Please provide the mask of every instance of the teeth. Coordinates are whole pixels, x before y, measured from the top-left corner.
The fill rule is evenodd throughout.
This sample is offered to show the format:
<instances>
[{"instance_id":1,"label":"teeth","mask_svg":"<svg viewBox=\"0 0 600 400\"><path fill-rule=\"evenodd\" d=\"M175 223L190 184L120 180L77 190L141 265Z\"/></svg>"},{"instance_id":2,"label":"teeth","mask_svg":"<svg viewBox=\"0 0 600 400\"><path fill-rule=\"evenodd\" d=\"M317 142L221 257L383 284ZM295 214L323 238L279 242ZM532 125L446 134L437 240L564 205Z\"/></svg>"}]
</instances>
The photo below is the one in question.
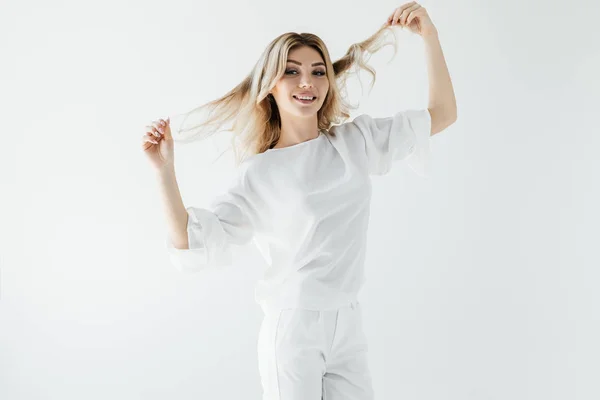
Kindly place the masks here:
<instances>
[{"instance_id":1,"label":"teeth","mask_svg":"<svg viewBox=\"0 0 600 400\"><path fill-rule=\"evenodd\" d=\"M297 96L296 97L296 98L304 100L312 100L313 98L313 97Z\"/></svg>"}]
</instances>

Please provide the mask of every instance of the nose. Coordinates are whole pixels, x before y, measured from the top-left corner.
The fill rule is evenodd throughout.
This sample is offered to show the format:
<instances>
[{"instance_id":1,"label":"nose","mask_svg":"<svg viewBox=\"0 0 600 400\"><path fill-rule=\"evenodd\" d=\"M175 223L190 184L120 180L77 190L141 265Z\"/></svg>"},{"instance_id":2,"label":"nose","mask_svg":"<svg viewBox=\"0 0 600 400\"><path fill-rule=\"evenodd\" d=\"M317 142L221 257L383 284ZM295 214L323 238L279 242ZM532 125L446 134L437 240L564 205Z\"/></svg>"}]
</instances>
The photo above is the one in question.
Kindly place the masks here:
<instances>
[{"instance_id":1,"label":"nose","mask_svg":"<svg viewBox=\"0 0 600 400\"><path fill-rule=\"evenodd\" d=\"M301 78L299 86L303 88L308 87L312 87L312 80L305 75L305 76Z\"/></svg>"}]
</instances>

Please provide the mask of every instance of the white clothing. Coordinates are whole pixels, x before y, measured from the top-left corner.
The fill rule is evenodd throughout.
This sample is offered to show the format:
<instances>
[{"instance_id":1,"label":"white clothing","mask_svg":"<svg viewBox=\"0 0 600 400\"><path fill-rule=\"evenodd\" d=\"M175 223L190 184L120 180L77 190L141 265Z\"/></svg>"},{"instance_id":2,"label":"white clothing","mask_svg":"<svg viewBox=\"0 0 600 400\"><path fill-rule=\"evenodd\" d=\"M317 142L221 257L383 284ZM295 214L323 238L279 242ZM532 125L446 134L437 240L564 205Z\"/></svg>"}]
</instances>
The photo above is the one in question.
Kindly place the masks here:
<instances>
[{"instance_id":1,"label":"white clothing","mask_svg":"<svg viewBox=\"0 0 600 400\"><path fill-rule=\"evenodd\" d=\"M254 241L269 265L255 289L255 300L265 309L299 308L309 310L336 310L356 300L364 281L364 266L367 231L370 211L371 185L370 175L387 174L395 161L405 160L415 172L424 177L429 176L431 118L427 109L401 111L390 117L376 118L363 114L353 120L321 132L317 138L284 148L272 149L250 157L238 166L239 172L226 192L216 198L208 208L188 207L188 231L189 249L175 249L167 238L171 263L183 271L195 271L230 263L233 247Z\"/></svg>"},{"instance_id":2,"label":"white clothing","mask_svg":"<svg viewBox=\"0 0 600 400\"><path fill-rule=\"evenodd\" d=\"M263 400L373 400L374 394L370 371L368 365L368 347L366 337L362 328L362 310L358 302L353 302L337 310L315 311L311 310L291 309L267 311L261 325L258 342L259 369L263 391Z\"/></svg>"}]
</instances>

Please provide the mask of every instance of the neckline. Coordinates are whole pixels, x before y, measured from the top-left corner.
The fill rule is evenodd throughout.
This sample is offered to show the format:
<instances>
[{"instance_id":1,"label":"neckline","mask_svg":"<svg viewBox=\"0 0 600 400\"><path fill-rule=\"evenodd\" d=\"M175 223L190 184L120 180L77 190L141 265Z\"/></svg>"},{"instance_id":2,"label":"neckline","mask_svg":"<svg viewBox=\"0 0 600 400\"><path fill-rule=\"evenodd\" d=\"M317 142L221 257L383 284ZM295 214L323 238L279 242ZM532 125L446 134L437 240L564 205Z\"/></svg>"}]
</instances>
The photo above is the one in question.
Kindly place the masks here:
<instances>
[{"instance_id":1,"label":"neckline","mask_svg":"<svg viewBox=\"0 0 600 400\"><path fill-rule=\"evenodd\" d=\"M310 139L306 141L302 142L292 145L280 148L271 148L266 150L265 153L267 152L274 151L282 151L287 149L291 149L300 147L316 141L321 138L324 134L322 130L321 130L316 138Z\"/></svg>"}]
</instances>

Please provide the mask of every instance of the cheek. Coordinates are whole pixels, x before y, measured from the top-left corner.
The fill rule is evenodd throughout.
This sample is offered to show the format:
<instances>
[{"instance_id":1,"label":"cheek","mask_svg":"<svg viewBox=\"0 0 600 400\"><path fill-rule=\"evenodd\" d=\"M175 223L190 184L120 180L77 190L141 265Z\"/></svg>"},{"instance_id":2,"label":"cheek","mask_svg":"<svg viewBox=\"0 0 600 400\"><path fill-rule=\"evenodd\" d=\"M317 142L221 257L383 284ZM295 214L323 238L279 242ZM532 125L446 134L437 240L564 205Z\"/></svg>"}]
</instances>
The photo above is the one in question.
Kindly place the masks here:
<instances>
[{"instance_id":1,"label":"cheek","mask_svg":"<svg viewBox=\"0 0 600 400\"><path fill-rule=\"evenodd\" d=\"M322 96L320 97L324 98L327 94L329 90L329 86L330 86L328 82L324 82L319 89L319 93L322 93Z\"/></svg>"},{"instance_id":2,"label":"cheek","mask_svg":"<svg viewBox=\"0 0 600 400\"><path fill-rule=\"evenodd\" d=\"M280 98L288 97L291 96L291 89L290 85L284 82L280 82L277 86L277 93Z\"/></svg>"},{"instance_id":3,"label":"cheek","mask_svg":"<svg viewBox=\"0 0 600 400\"><path fill-rule=\"evenodd\" d=\"M280 78L280 80L276 82L275 87L274 85L273 91L277 91L280 94L285 92L288 85L288 83L285 78Z\"/></svg>"}]
</instances>

